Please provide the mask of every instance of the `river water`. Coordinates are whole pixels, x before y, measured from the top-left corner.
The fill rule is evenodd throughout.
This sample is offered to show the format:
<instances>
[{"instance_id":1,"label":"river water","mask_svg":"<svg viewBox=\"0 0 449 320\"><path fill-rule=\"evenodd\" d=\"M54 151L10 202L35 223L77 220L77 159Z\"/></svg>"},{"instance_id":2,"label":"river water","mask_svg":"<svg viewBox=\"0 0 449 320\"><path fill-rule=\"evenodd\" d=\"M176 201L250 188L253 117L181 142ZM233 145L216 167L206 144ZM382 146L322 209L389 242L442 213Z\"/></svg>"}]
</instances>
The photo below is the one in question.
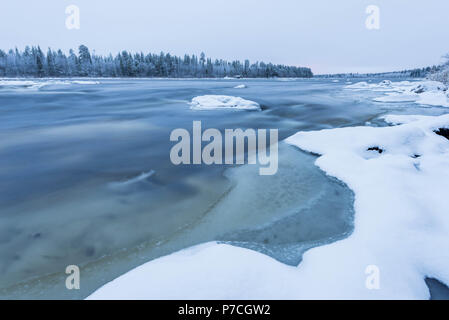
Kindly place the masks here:
<instances>
[{"instance_id":1,"label":"river water","mask_svg":"<svg viewBox=\"0 0 449 320\"><path fill-rule=\"evenodd\" d=\"M413 113L415 106L394 105L372 102L372 93L344 90L345 80L338 82L324 79L286 80L206 80L98 79L99 83L41 80L0 87L0 298L51 298L74 299L84 298L105 283L136 266L154 258L200 243L215 240L249 248L265 253L282 262L292 265L298 265L305 250L346 237L352 232L353 194L344 184L326 175L313 164L317 156L305 153L281 142L279 146L279 170L275 176L260 176L257 165L230 166L212 165L173 165L170 160L170 150L174 143L169 140L171 131L176 128L192 129L192 121L200 120L205 128L229 129L264 128L278 129L280 141L299 131L362 125L385 125L376 117L390 111ZM191 110L188 103L193 97L208 94L239 96L259 103L263 111ZM65 267L76 264L81 270L81 290L67 290L65 286ZM233 88L241 84L247 85L244 89ZM439 112L429 108L428 113Z\"/></svg>"}]
</instances>

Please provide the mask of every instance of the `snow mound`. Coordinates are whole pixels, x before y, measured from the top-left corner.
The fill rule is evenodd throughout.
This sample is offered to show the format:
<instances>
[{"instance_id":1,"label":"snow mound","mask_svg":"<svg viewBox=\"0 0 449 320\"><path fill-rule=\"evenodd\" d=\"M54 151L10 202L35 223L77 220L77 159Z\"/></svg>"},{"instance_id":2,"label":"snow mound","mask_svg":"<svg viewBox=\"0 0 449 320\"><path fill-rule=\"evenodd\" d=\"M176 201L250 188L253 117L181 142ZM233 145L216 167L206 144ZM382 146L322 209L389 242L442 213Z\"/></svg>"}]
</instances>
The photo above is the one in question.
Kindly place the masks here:
<instances>
[{"instance_id":1,"label":"snow mound","mask_svg":"<svg viewBox=\"0 0 449 320\"><path fill-rule=\"evenodd\" d=\"M241 84L234 87L236 89L240 89L247 88L247 86L243 84Z\"/></svg>"},{"instance_id":2,"label":"snow mound","mask_svg":"<svg viewBox=\"0 0 449 320\"><path fill-rule=\"evenodd\" d=\"M417 85L411 88L410 91L411 91L418 94L425 92L432 91L445 91L447 90L447 86L440 82L436 81L422 81Z\"/></svg>"},{"instance_id":3,"label":"snow mound","mask_svg":"<svg viewBox=\"0 0 449 320\"><path fill-rule=\"evenodd\" d=\"M449 178L449 140L441 135L442 128L449 128L449 115L433 117L409 116L388 116L389 121L406 123L398 126L382 127L352 127L297 133L285 141L306 151L322 155L315 162L322 170L344 182L355 192L355 212L354 231L348 238L307 251L298 267L287 266L257 252L222 244L210 243L190 248L149 262L125 274L100 288L88 299L428 299L430 295L424 279L429 276L449 285L449 199L446 195ZM378 282L372 280L373 270L377 276Z\"/></svg>"},{"instance_id":4,"label":"snow mound","mask_svg":"<svg viewBox=\"0 0 449 320\"><path fill-rule=\"evenodd\" d=\"M253 101L243 99L243 98L233 96L217 95L205 95L193 98L190 104L192 110L204 110L223 109L246 110L261 110L259 104Z\"/></svg>"}]
</instances>

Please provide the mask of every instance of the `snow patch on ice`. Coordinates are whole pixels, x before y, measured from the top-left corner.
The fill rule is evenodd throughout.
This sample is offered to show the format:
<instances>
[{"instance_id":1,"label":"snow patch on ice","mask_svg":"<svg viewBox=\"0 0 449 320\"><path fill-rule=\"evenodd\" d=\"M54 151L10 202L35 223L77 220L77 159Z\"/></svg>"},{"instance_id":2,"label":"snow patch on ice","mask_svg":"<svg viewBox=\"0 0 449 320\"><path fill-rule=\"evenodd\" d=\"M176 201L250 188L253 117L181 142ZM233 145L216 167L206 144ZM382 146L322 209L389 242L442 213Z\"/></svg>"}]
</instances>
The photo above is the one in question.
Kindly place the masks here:
<instances>
[{"instance_id":1,"label":"snow patch on ice","mask_svg":"<svg viewBox=\"0 0 449 320\"><path fill-rule=\"evenodd\" d=\"M246 110L261 110L260 105L254 101L246 100L242 98L233 96L217 95L205 95L193 98L190 104L192 110L206 110L223 109Z\"/></svg>"},{"instance_id":2,"label":"snow patch on ice","mask_svg":"<svg viewBox=\"0 0 449 320\"><path fill-rule=\"evenodd\" d=\"M244 84L241 84L234 87L236 89L241 89L246 88L248 87Z\"/></svg>"}]
</instances>

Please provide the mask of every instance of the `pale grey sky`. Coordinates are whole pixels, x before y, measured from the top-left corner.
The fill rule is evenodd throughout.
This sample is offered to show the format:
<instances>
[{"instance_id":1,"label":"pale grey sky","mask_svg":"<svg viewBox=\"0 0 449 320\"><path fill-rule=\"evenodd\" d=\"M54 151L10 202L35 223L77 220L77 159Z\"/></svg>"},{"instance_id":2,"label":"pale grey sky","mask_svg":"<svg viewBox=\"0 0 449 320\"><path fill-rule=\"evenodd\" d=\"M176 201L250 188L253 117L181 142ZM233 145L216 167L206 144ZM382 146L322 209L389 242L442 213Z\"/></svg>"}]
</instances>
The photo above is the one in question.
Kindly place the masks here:
<instances>
[{"instance_id":1,"label":"pale grey sky","mask_svg":"<svg viewBox=\"0 0 449 320\"><path fill-rule=\"evenodd\" d=\"M449 1L445 0L193 0L129 0L123 1L101 0L4 0L0 9L0 48L7 49L17 47L21 49L26 45L39 45L43 48L64 49L75 48L82 43L99 53L116 53L122 49L157 53L161 51L177 54L205 52L207 56L214 58L260 60L293 65L310 66L315 73L356 72L369 72L386 71L425 66L441 62L441 56L449 50ZM77 30L67 30L65 8L72 3L80 8L81 28ZM368 30L365 26L366 15L365 10L368 5L377 5L380 9L380 30Z\"/></svg>"}]
</instances>

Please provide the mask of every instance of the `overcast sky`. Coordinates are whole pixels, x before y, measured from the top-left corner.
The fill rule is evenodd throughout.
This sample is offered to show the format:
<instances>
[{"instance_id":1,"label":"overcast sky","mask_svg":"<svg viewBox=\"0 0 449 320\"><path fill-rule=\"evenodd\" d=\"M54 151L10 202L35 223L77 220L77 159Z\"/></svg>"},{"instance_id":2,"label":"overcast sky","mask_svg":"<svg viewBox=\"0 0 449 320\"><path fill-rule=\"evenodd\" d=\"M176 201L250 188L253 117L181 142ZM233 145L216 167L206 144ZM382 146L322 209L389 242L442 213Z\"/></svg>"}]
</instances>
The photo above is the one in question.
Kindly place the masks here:
<instances>
[{"instance_id":1,"label":"overcast sky","mask_svg":"<svg viewBox=\"0 0 449 320\"><path fill-rule=\"evenodd\" d=\"M66 51L83 43L100 54L124 50L158 53L162 51L177 54L205 52L211 58L246 59L311 67L314 73L359 72L369 72L386 71L425 66L441 62L441 56L449 50L449 0L189 0L129 0L123 1L101 0L3 0L0 9L0 49L16 48L23 49L25 45L39 45L43 48L60 48ZM380 30L368 30L365 25L366 16L365 10L368 5L377 5L380 9ZM65 8L72 3L80 8L80 30L67 30Z\"/></svg>"}]
</instances>

